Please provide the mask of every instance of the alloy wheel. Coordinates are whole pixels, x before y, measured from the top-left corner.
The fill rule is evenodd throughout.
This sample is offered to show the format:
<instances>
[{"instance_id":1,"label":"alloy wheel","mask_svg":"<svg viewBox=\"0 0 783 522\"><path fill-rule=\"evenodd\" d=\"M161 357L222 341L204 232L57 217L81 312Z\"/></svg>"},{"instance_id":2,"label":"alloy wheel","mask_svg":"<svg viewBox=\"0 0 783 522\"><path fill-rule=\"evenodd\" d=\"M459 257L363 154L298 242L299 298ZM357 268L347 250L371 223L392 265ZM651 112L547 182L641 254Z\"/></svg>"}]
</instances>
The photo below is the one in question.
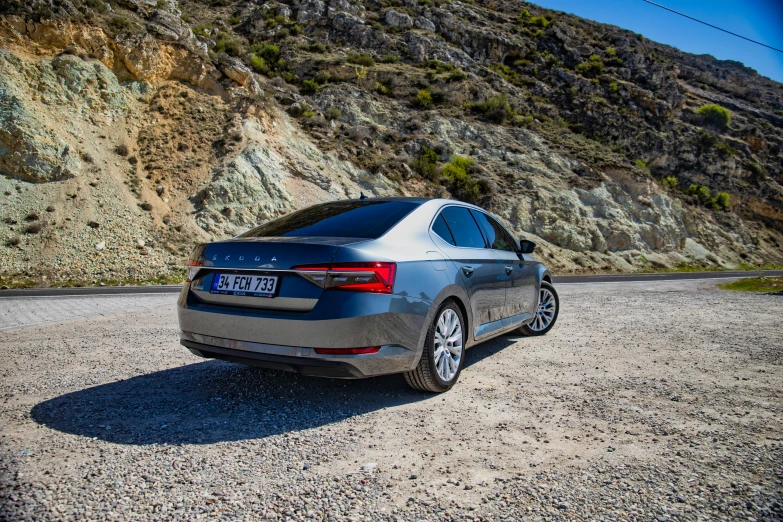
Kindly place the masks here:
<instances>
[{"instance_id":1,"label":"alloy wheel","mask_svg":"<svg viewBox=\"0 0 783 522\"><path fill-rule=\"evenodd\" d=\"M446 308L441 314L436 326L434 338L434 361L438 374L443 381L448 382L453 379L459 368L461 358L463 354L463 338L460 320L456 312L450 308Z\"/></svg>"},{"instance_id":2,"label":"alloy wheel","mask_svg":"<svg viewBox=\"0 0 783 522\"><path fill-rule=\"evenodd\" d=\"M549 289L543 287L540 289L539 302L534 320L528 325L531 330L538 332L547 328L552 322L555 316L556 310L556 301L553 294Z\"/></svg>"}]
</instances>

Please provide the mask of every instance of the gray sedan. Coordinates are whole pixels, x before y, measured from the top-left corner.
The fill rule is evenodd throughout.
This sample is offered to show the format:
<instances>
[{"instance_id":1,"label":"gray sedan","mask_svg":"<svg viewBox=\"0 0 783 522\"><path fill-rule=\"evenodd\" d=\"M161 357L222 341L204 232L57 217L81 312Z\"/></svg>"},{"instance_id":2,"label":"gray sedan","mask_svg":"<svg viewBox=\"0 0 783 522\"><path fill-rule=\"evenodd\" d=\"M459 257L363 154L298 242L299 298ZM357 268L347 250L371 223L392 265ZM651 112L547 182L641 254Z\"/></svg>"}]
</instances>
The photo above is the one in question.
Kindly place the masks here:
<instances>
[{"instance_id":1,"label":"gray sedan","mask_svg":"<svg viewBox=\"0 0 783 522\"><path fill-rule=\"evenodd\" d=\"M548 270L531 256L535 246L530 240L517 242L493 216L476 206L443 199L403 198L368 198L317 204L268 222L233 239L197 246L188 262L188 279L177 303L182 344L196 355L318 376L357 378L402 372L408 384L417 389L442 393L454 385L464 365L465 349L502 334L544 335L555 325L560 304Z\"/></svg>"}]
</instances>

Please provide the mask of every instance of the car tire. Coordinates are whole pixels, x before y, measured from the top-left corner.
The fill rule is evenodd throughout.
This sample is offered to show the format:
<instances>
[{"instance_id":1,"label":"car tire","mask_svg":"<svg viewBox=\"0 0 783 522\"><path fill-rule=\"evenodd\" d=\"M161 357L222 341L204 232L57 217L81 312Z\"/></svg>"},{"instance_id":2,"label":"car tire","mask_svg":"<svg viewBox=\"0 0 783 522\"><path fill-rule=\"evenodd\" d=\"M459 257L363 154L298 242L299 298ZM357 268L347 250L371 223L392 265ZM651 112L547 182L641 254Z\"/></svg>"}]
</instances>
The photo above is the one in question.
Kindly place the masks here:
<instances>
[{"instance_id":1,"label":"car tire","mask_svg":"<svg viewBox=\"0 0 783 522\"><path fill-rule=\"evenodd\" d=\"M555 324L557 320L559 312L559 297L553 285L546 281L542 281L535 315L532 322L519 328L517 331L522 334L528 336L539 336L544 335L550 331Z\"/></svg>"},{"instance_id":2,"label":"car tire","mask_svg":"<svg viewBox=\"0 0 783 522\"><path fill-rule=\"evenodd\" d=\"M403 374L409 386L418 390L438 393L447 391L453 387L457 380L464 364L466 331L464 318L460 309L454 301L448 299L439 308L427 333L421 358L415 370Z\"/></svg>"}]
</instances>

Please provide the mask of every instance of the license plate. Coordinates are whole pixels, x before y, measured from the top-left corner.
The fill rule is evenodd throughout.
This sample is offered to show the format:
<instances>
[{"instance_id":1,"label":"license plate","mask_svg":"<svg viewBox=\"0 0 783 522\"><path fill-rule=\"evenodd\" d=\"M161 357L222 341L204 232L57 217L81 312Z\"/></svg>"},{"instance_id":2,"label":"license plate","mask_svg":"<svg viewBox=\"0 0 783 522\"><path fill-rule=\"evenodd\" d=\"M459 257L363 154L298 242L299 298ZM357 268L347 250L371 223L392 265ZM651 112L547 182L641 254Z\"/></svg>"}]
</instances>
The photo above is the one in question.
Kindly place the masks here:
<instances>
[{"instance_id":1,"label":"license plate","mask_svg":"<svg viewBox=\"0 0 783 522\"><path fill-rule=\"evenodd\" d=\"M211 293L228 295L239 295L255 297L262 297L273 298L277 287L278 277L276 276L223 274L215 274L211 289Z\"/></svg>"}]
</instances>

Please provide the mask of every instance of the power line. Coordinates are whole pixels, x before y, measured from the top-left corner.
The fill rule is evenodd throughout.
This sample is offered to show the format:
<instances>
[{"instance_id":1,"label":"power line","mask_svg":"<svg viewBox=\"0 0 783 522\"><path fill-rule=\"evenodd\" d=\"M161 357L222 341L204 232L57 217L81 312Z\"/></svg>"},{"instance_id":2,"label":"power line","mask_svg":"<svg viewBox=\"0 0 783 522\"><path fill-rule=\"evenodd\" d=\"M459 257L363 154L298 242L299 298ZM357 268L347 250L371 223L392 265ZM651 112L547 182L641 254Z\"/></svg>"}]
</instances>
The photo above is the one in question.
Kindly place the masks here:
<instances>
[{"instance_id":1,"label":"power line","mask_svg":"<svg viewBox=\"0 0 783 522\"><path fill-rule=\"evenodd\" d=\"M721 28L690 16L667 7L649 0L641 0L647 3L661 8L676 14L697 22L748 41L765 47L783 53L783 50L771 46L751 39L730 31Z\"/></svg>"}]
</instances>

